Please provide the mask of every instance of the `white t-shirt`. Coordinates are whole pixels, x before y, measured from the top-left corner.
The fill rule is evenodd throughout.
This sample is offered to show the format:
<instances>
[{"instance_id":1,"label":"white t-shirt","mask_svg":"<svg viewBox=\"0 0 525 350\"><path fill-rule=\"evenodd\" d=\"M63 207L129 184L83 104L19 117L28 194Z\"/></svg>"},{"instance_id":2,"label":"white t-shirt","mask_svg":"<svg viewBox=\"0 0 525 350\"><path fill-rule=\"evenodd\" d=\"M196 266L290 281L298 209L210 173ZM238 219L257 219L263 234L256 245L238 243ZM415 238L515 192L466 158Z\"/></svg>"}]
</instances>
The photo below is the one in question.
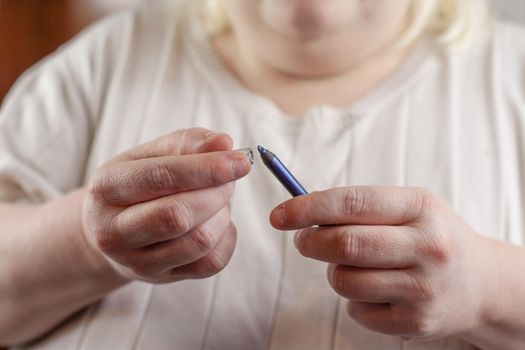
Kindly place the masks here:
<instances>
[{"instance_id":1,"label":"white t-shirt","mask_svg":"<svg viewBox=\"0 0 525 350\"><path fill-rule=\"evenodd\" d=\"M368 184L427 187L448 201L470 225L484 235L521 245L525 243L525 30L505 24L495 25L493 38L485 44L454 55L443 54L430 42L421 44L389 79L367 96L344 110L322 105L312 107L301 119L284 115L272 102L245 89L225 68L211 48L202 25L185 7L190 0L173 5L152 5L103 21L26 73L4 103L0 116L0 199L15 201L45 201L84 185L94 170L114 155L174 130L200 126L231 134L238 148L260 144L276 152L310 191L340 186ZM233 217L239 231L236 251L228 267L215 277L163 285L134 282L114 292L33 345L31 349L317 349L415 349L473 349L455 338L429 342L403 340L366 330L355 323L345 312L345 303L329 286L325 276L326 264L304 258L294 249L292 234L273 230L267 220L271 208L290 197L258 160L249 176L237 183L233 204Z\"/></svg>"}]
</instances>

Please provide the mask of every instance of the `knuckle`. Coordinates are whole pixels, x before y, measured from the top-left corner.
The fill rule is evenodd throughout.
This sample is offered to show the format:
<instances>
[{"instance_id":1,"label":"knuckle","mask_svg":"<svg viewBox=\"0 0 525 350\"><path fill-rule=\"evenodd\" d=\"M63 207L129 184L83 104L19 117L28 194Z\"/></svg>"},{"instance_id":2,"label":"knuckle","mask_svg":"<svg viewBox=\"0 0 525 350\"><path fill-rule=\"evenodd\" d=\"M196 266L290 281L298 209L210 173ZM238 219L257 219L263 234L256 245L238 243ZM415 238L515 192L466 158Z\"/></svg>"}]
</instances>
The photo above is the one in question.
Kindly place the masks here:
<instances>
[{"instance_id":1,"label":"knuckle","mask_svg":"<svg viewBox=\"0 0 525 350\"><path fill-rule=\"evenodd\" d=\"M207 129L196 127L192 128L178 130L173 133L173 137L176 139L181 140L185 143L190 142L190 141L195 138L192 136L201 134L204 138L205 136L208 131Z\"/></svg>"},{"instance_id":2,"label":"knuckle","mask_svg":"<svg viewBox=\"0 0 525 350\"><path fill-rule=\"evenodd\" d=\"M350 264L354 264L358 262L361 254L360 239L355 235L350 232L349 233L348 229L341 231L339 238L340 255L342 259Z\"/></svg>"},{"instance_id":3,"label":"knuckle","mask_svg":"<svg viewBox=\"0 0 525 350\"><path fill-rule=\"evenodd\" d=\"M201 267L200 271L199 276L204 278L212 276L218 273L224 269L227 265L231 256L232 252L226 253L225 251L218 249L212 249L201 261ZM230 225L226 232L229 234L236 235L237 230L234 224L230 222Z\"/></svg>"},{"instance_id":4,"label":"knuckle","mask_svg":"<svg viewBox=\"0 0 525 350\"><path fill-rule=\"evenodd\" d=\"M432 336L435 332L435 323L430 318L423 315L417 315L415 311L409 311L404 308L402 309L398 309L393 312L391 321L394 328L392 329L397 329L398 333L402 335L405 335L411 338L424 338Z\"/></svg>"},{"instance_id":5,"label":"knuckle","mask_svg":"<svg viewBox=\"0 0 525 350\"><path fill-rule=\"evenodd\" d=\"M156 190L162 190L168 188L174 188L177 182L174 175L171 170L166 164L160 164L156 166L148 169L144 177L144 180L147 185L149 189Z\"/></svg>"},{"instance_id":6,"label":"knuckle","mask_svg":"<svg viewBox=\"0 0 525 350\"><path fill-rule=\"evenodd\" d=\"M451 244L448 238L441 234L435 234L433 238L429 240L426 251L427 255L434 261L440 263L445 264L449 263L452 259L453 251L452 253Z\"/></svg>"},{"instance_id":7,"label":"knuckle","mask_svg":"<svg viewBox=\"0 0 525 350\"><path fill-rule=\"evenodd\" d=\"M343 211L346 216L351 216L362 213L366 210L367 203L367 199L365 194L363 190L357 187L350 187L345 190L343 204Z\"/></svg>"},{"instance_id":8,"label":"knuckle","mask_svg":"<svg viewBox=\"0 0 525 350\"><path fill-rule=\"evenodd\" d=\"M118 250L122 245L123 238L115 228L115 222L117 218L113 213L106 209L90 208L89 211L83 219L83 230L90 245L104 253L110 255Z\"/></svg>"},{"instance_id":9,"label":"knuckle","mask_svg":"<svg viewBox=\"0 0 525 350\"><path fill-rule=\"evenodd\" d=\"M93 234L94 232L95 241L97 246L102 252L107 253L112 253L117 250L118 244L117 240L113 234L109 230L99 227L101 228L95 228Z\"/></svg>"},{"instance_id":10,"label":"knuckle","mask_svg":"<svg viewBox=\"0 0 525 350\"><path fill-rule=\"evenodd\" d=\"M175 201L172 205L164 207L161 213L161 219L166 231L170 232L179 233L184 233L190 231L191 227L192 215L186 206L179 201Z\"/></svg>"},{"instance_id":11,"label":"knuckle","mask_svg":"<svg viewBox=\"0 0 525 350\"><path fill-rule=\"evenodd\" d=\"M148 144L147 143L148 149L145 150L148 157L154 157L160 155L178 154L178 143L177 141L180 137L180 131L173 131L157 139ZM143 157L133 157L136 158L145 158Z\"/></svg>"},{"instance_id":12,"label":"knuckle","mask_svg":"<svg viewBox=\"0 0 525 350\"><path fill-rule=\"evenodd\" d=\"M434 332L434 327L432 322L428 318L424 317L419 317L413 319L409 321L407 325L408 327L407 331L411 336L421 338L425 338L431 336Z\"/></svg>"},{"instance_id":13,"label":"knuckle","mask_svg":"<svg viewBox=\"0 0 525 350\"><path fill-rule=\"evenodd\" d=\"M179 130L180 133L189 137L193 134L207 136L211 131L211 130L201 127L195 127L191 128Z\"/></svg>"},{"instance_id":14,"label":"knuckle","mask_svg":"<svg viewBox=\"0 0 525 350\"><path fill-rule=\"evenodd\" d=\"M94 174L89 182L88 187L88 192L89 196L93 198L96 201L108 202L109 193L112 191L109 181L110 176L107 170L99 169Z\"/></svg>"},{"instance_id":15,"label":"knuckle","mask_svg":"<svg viewBox=\"0 0 525 350\"><path fill-rule=\"evenodd\" d=\"M435 287L432 283L428 282L416 277L410 278L409 287L412 292L412 295L415 301L426 302L436 299L438 293Z\"/></svg>"},{"instance_id":16,"label":"knuckle","mask_svg":"<svg viewBox=\"0 0 525 350\"><path fill-rule=\"evenodd\" d=\"M228 259L222 254L218 251L211 251L204 259L206 264L205 273L208 276L216 274L223 270L226 266L228 262Z\"/></svg>"},{"instance_id":17,"label":"knuckle","mask_svg":"<svg viewBox=\"0 0 525 350\"><path fill-rule=\"evenodd\" d=\"M192 134L193 130L199 129L197 128L190 128L188 129L181 129L173 131L170 135L170 139L175 140L181 140L179 139L185 140Z\"/></svg>"},{"instance_id":18,"label":"knuckle","mask_svg":"<svg viewBox=\"0 0 525 350\"><path fill-rule=\"evenodd\" d=\"M212 136L213 136L217 133L205 128L192 128L186 130L184 139L189 143L192 144L193 152L196 152L200 147L208 142Z\"/></svg>"},{"instance_id":19,"label":"knuckle","mask_svg":"<svg viewBox=\"0 0 525 350\"><path fill-rule=\"evenodd\" d=\"M196 247L198 251L203 252L208 252L214 248L215 244L215 240L213 232L211 230L207 229L203 226L196 228L192 231L191 238Z\"/></svg>"}]
</instances>

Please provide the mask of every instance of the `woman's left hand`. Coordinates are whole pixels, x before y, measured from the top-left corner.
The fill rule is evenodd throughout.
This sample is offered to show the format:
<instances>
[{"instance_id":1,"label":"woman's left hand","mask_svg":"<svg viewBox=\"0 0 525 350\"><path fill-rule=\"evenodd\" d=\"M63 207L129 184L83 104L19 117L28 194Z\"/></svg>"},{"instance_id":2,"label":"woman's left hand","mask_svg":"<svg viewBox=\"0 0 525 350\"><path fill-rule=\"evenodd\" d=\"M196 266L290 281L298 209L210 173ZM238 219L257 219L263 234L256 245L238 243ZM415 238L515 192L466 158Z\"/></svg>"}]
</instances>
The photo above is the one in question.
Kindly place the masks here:
<instances>
[{"instance_id":1,"label":"woman's left hand","mask_svg":"<svg viewBox=\"0 0 525 350\"><path fill-rule=\"evenodd\" d=\"M429 339L464 333L478 326L483 317L487 286L490 282L490 269L493 253L486 239L476 233L442 200L427 190L418 188L368 187L347 187L318 192L294 198L276 207L270 217L273 227L284 230L301 230L294 236L297 248L304 256L329 263L327 279L336 292L349 300L347 309L350 316L367 328L383 333L396 335L406 338L420 338Z\"/></svg>"}]
</instances>

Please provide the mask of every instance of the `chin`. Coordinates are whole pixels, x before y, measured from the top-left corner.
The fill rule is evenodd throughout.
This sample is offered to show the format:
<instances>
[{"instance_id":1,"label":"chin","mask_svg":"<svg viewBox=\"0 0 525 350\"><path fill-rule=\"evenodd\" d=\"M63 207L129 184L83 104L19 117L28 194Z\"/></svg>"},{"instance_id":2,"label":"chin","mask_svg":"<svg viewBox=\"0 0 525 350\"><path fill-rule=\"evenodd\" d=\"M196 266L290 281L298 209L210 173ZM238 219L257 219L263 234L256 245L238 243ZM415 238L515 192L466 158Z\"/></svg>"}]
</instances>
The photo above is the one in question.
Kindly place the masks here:
<instances>
[{"instance_id":1,"label":"chin","mask_svg":"<svg viewBox=\"0 0 525 350\"><path fill-rule=\"evenodd\" d=\"M263 15L271 27L280 32L289 35L303 37L320 37L335 32L351 22L356 12L356 0L262 0L262 7Z\"/></svg>"}]
</instances>

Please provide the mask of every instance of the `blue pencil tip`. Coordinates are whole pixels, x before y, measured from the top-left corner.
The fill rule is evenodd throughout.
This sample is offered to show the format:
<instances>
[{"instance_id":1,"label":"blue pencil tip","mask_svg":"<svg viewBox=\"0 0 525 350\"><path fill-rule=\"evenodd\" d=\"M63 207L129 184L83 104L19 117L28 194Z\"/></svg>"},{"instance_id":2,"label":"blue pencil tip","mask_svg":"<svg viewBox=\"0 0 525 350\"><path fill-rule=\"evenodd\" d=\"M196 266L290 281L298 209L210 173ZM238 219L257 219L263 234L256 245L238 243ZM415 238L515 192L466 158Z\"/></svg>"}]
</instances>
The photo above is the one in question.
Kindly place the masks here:
<instances>
[{"instance_id":1,"label":"blue pencil tip","mask_svg":"<svg viewBox=\"0 0 525 350\"><path fill-rule=\"evenodd\" d=\"M259 145L257 148L260 154L265 154L267 150L263 147Z\"/></svg>"}]
</instances>

